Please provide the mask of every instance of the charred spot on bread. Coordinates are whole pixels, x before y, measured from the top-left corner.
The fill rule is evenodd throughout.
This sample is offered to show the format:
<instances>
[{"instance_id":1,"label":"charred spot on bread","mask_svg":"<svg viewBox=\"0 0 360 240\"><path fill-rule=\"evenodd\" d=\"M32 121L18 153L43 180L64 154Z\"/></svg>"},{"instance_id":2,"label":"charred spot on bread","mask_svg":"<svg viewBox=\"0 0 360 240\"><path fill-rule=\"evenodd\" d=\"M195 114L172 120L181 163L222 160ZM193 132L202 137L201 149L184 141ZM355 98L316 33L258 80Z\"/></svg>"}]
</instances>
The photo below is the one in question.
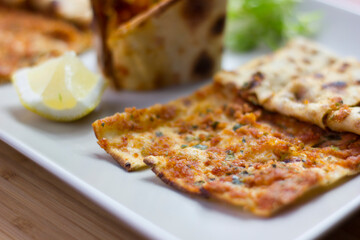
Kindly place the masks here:
<instances>
[{"instance_id":1,"label":"charred spot on bread","mask_svg":"<svg viewBox=\"0 0 360 240\"><path fill-rule=\"evenodd\" d=\"M72 36L68 33L64 31L53 29L55 30L50 31L45 33L46 35L57 40L59 40L65 42L71 42L69 41L73 40Z\"/></svg>"},{"instance_id":2,"label":"charred spot on bread","mask_svg":"<svg viewBox=\"0 0 360 240\"><path fill-rule=\"evenodd\" d=\"M126 169L130 169L131 167L131 163L127 162L126 164L125 162L125 167Z\"/></svg>"},{"instance_id":3,"label":"charred spot on bread","mask_svg":"<svg viewBox=\"0 0 360 240\"><path fill-rule=\"evenodd\" d=\"M211 28L211 32L210 30L212 36L217 36L221 35L224 31L225 27L226 18L225 14L223 14L216 19Z\"/></svg>"},{"instance_id":4,"label":"charred spot on bread","mask_svg":"<svg viewBox=\"0 0 360 240\"><path fill-rule=\"evenodd\" d=\"M334 82L326 83L322 85L322 89L326 89L329 88L338 89L338 90L346 88L348 86L346 82L342 81L338 81Z\"/></svg>"},{"instance_id":5,"label":"charred spot on bread","mask_svg":"<svg viewBox=\"0 0 360 240\"><path fill-rule=\"evenodd\" d=\"M295 85L292 89L294 97L297 102L303 102L305 99L306 94L308 90L305 86L298 84L296 85Z\"/></svg>"},{"instance_id":6,"label":"charred spot on bread","mask_svg":"<svg viewBox=\"0 0 360 240\"><path fill-rule=\"evenodd\" d=\"M211 10L213 6L213 0L184 0L185 2L182 10L182 14L184 19L188 24L191 29L196 27L202 23L206 18Z\"/></svg>"},{"instance_id":7,"label":"charred spot on bread","mask_svg":"<svg viewBox=\"0 0 360 240\"><path fill-rule=\"evenodd\" d=\"M338 72L343 73L347 71L347 70L351 65L348 63L343 63L338 70Z\"/></svg>"},{"instance_id":8,"label":"charred spot on bread","mask_svg":"<svg viewBox=\"0 0 360 240\"><path fill-rule=\"evenodd\" d=\"M251 77L251 79L249 83L246 87L246 89L250 89L255 88L255 87L260 85L263 80L265 79L265 75L262 72L258 71L254 73Z\"/></svg>"},{"instance_id":9,"label":"charred spot on bread","mask_svg":"<svg viewBox=\"0 0 360 240\"><path fill-rule=\"evenodd\" d=\"M194 77L204 79L202 78L210 77L211 73L212 73L215 66L214 61L210 55L206 51L202 51L195 60L193 67L192 73Z\"/></svg>"}]
</instances>

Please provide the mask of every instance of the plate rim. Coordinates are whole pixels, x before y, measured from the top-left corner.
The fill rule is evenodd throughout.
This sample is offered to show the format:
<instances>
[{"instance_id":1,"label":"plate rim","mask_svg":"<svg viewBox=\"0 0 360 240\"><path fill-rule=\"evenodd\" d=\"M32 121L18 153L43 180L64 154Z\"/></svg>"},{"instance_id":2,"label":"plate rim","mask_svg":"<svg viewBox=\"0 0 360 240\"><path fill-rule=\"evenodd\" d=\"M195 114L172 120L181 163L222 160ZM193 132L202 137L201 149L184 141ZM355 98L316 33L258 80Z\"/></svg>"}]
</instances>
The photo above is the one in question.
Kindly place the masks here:
<instances>
[{"instance_id":1,"label":"plate rim","mask_svg":"<svg viewBox=\"0 0 360 240\"><path fill-rule=\"evenodd\" d=\"M26 143L14 137L0 129L0 138L1 140L21 153L44 169L52 174L98 205L121 222L122 222L138 232L145 237L152 239L179 239L179 238L143 217L110 197L70 172L65 169L54 162L50 161L38 151L29 147ZM338 225L349 217L356 211L360 209L360 195L340 208L328 217L324 219L314 226L303 233L295 239L312 239L320 237L329 232L333 227ZM316 2L336 8L353 14L360 15L360 6L358 10L347 7L345 7L332 1L326 0L305 0Z\"/></svg>"}]
</instances>

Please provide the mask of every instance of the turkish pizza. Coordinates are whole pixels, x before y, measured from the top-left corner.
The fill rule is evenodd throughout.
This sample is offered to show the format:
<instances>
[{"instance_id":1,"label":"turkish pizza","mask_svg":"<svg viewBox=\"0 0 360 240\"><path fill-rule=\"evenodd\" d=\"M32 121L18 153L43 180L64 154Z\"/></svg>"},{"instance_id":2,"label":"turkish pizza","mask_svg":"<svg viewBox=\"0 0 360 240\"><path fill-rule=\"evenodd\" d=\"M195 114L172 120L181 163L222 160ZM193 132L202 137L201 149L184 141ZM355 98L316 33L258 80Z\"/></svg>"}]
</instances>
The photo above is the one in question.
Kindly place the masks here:
<instances>
[{"instance_id":1,"label":"turkish pizza","mask_svg":"<svg viewBox=\"0 0 360 240\"><path fill-rule=\"evenodd\" d=\"M60 19L66 20L74 23L79 26L83 27L87 27L91 24L92 18L92 11L90 3L90 0L0 0L0 5L19 9L29 9L37 12L43 14L50 16L54 16Z\"/></svg>"},{"instance_id":2,"label":"turkish pizza","mask_svg":"<svg viewBox=\"0 0 360 240\"><path fill-rule=\"evenodd\" d=\"M346 131L360 134L360 62L352 58L344 58L337 56L321 46L303 38L299 38L292 41L284 48L272 54L258 58L240 67L234 71L222 71L215 77L215 81L223 85L233 85L238 88L244 98L269 110L297 118L297 119L315 124L323 128L328 128L334 131Z\"/></svg>"},{"instance_id":3,"label":"turkish pizza","mask_svg":"<svg viewBox=\"0 0 360 240\"><path fill-rule=\"evenodd\" d=\"M100 146L117 160L128 172L150 166L153 172L166 183L184 192L216 199L245 209L261 216L269 216L295 201L306 193L313 189L330 185L346 176L358 173L360 169L360 137L352 133L337 133L276 113L269 112L245 100L237 88L232 85L223 86L217 82L199 90L192 95L163 105L157 105L144 109L128 108L125 112L93 122L93 127Z\"/></svg>"},{"instance_id":4,"label":"turkish pizza","mask_svg":"<svg viewBox=\"0 0 360 240\"><path fill-rule=\"evenodd\" d=\"M88 49L91 45L91 35L89 29L81 29L74 25L65 21L44 16L24 10L5 6L0 4L0 82L9 82L11 76L13 72L20 68L34 65L50 58L61 55L67 51L74 51L78 53Z\"/></svg>"}]
</instances>

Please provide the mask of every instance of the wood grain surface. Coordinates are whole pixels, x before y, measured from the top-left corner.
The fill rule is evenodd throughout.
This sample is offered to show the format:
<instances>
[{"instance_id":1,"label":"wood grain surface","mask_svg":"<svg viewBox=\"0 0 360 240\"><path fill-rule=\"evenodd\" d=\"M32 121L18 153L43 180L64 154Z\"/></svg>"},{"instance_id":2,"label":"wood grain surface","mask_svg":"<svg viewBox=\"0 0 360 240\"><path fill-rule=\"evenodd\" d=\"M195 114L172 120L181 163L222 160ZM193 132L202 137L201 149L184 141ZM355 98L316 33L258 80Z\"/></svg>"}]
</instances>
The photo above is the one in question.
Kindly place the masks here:
<instances>
[{"instance_id":1,"label":"wood grain surface","mask_svg":"<svg viewBox=\"0 0 360 240\"><path fill-rule=\"evenodd\" d=\"M144 237L135 232L73 189L0 140L0 239L36 239L45 240L50 239L54 240L61 239L99 239L103 240L110 239L144 239ZM326 240L351 240L360 239L360 212L356 212L354 216L348 219L322 238Z\"/></svg>"},{"instance_id":2,"label":"wood grain surface","mask_svg":"<svg viewBox=\"0 0 360 240\"><path fill-rule=\"evenodd\" d=\"M135 232L99 207L81 195L73 189L0 140L0 240L11 239L21 240L32 239L57 240L84 239L88 240L95 239L144 239L142 236Z\"/></svg>"}]
</instances>

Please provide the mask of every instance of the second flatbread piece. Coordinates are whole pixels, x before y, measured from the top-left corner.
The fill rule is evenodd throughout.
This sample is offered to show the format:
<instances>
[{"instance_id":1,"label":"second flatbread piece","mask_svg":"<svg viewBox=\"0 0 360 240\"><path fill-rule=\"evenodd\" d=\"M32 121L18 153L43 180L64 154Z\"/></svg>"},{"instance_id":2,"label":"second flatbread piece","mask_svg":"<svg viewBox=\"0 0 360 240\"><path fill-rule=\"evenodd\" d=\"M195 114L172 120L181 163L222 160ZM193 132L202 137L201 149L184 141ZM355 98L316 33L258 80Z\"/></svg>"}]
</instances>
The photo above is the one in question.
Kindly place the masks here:
<instances>
[{"instance_id":1,"label":"second flatbread piece","mask_svg":"<svg viewBox=\"0 0 360 240\"><path fill-rule=\"evenodd\" d=\"M360 134L360 96L360 64L357 60L350 58L341 58L331 53L323 47L306 39L300 38L292 41L284 48L279 50L273 54L259 58L231 72L222 71L215 77L215 81L224 85L232 85L239 89L244 98L269 110L278 112L305 121L315 124L323 128L329 128L335 131L347 131Z\"/></svg>"}]
</instances>

